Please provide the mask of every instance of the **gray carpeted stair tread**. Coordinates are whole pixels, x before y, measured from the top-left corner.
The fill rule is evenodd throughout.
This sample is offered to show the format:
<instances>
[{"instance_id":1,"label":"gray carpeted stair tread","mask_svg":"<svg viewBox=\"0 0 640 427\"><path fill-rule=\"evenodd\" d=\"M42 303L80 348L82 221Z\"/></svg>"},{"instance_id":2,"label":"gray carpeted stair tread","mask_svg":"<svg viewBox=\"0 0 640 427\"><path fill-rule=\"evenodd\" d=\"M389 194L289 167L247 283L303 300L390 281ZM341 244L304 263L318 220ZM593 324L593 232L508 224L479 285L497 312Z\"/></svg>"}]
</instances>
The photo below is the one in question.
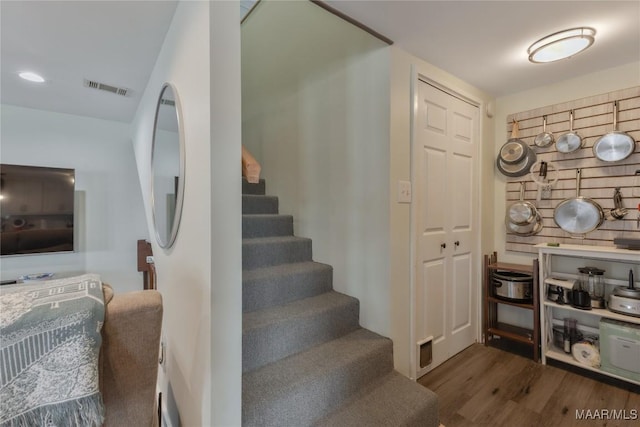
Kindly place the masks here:
<instances>
[{"instance_id":1,"label":"gray carpeted stair tread","mask_svg":"<svg viewBox=\"0 0 640 427\"><path fill-rule=\"evenodd\" d=\"M278 198L274 196L258 195L242 195L242 214L277 214L279 211L279 202Z\"/></svg>"},{"instance_id":2,"label":"gray carpeted stair tread","mask_svg":"<svg viewBox=\"0 0 640 427\"><path fill-rule=\"evenodd\" d=\"M359 303L357 299L333 291L333 267L312 261L312 240L293 236L293 218L288 215L278 215L279 202L277 197L265 195L265 183L249 184L243 179L242 209L243 215L243 375L242 426L300 427L312 425L341 427L380 426L438 426L437 398L433 393L393 371L393 350L391 340L359 327Z\"/></svg>"},{"instance_id":3,"label":"gray carpeted stair tread","mask_svg":"<svg viewBox=\"0 0 640 427\"><path fill-rule=\"evenodd\" d=\"M333 269L330 265L310 261L297 263L284 264L250 270L243 272L243 311L248 312L262 309L276 305L286 304L293 301L318 295L332 290Z\"/></svg>"},{"instance_id":4,"label":"gray carpeted stair tread","mask_svg":"<svg viewBox=\"0 0 640 427\"><path fill-rule=\"evenodd\" d=\"M298 426L309 425L340 405L346 399L373 378L379 377L391 372L393 366L392 345L390 340L365 329L358 329L342 337L316 346L308 350L277 361L250 372L243 374L243 392L242 411L243 425L252 426Z\"/></svg>"},{"instance_id":5,"label":"gray carpeted stair tread","mask_svg":"<svg viewBox=\"0 0 640 427\"><path fill-rule=\"evenodd\" d=\"M266 184L264 179L260 179L258 183L249 183L243 176L242 183L242 194L264 195L266 188Z\"/></svg>"},{"instance_id":6,"label":"gray carpeted stair tread","mask_svg":"<svg viewBox=\"0 0 640 427\"><path fill-rule=\"evenodd\" d=\"M289 263L294 263L308 261L312 261L312 246L311 239L294 236L278 236L274 237L270 237L243 239L242 244L242 264L243 270L246 270Z\"/></svg>"},{"instance_id":7,"label":"gray carpeted stair tread","mask_svg":"<svg viewBox=\"0 0 640 427\"><path fill-rule=\"evenodd\" d=\"M366 426L387 427L406 426L435 427L439 426L437 395L419 384L408 379L397 372L393 371L384 377L374 380L349 399L337 410L320 420L314 425L318 427L355 427Z\"/></svg>"},{"instance_id":8,"label":"gray carpeted stair tread","mask_svg":"<svg viewBox=\"0 0 640 427\"><path fill-rule=\"evenodd\" d=\"M359 328L359 300L337 292L332 291L320 295L297 301L284 305L243 314L243 371L249 371L288 356L305 350L313 346L342 336Z\"/></svg>"},{"instance_id":9,"label":"gray carpeted stair tread","mask_svg":"<svg viewBox=\"0 0 640 427\"><path fill-rule=\"evenodd\" d=\"M251 238L264 237L293 235L293 217L290 215L266 214L248 214L242 216L242 238Z\"/></svg>"}]
</instances>

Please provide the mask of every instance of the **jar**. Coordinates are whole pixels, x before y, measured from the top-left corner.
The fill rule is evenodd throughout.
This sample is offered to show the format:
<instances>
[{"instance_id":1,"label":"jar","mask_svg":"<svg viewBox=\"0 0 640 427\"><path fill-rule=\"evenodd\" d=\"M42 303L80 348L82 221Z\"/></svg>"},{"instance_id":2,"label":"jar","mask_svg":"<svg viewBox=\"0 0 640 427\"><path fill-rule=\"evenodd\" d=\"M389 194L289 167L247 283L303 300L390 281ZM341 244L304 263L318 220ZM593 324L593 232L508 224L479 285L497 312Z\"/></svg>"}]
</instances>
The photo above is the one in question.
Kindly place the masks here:
<instances>
[{"instance_id":1,"label":"jar","mask_svg":"<svg viewBox=\"0 0 640 427\"><path fill-rule=\"evenodd\" d=\"M591 300L591 304L593 308L604 308L604 282L603 278L604 270L594 267L590 267L582 267L578 269L579 273L580 289L589 293Z\"/></svg>"}]
</instances>

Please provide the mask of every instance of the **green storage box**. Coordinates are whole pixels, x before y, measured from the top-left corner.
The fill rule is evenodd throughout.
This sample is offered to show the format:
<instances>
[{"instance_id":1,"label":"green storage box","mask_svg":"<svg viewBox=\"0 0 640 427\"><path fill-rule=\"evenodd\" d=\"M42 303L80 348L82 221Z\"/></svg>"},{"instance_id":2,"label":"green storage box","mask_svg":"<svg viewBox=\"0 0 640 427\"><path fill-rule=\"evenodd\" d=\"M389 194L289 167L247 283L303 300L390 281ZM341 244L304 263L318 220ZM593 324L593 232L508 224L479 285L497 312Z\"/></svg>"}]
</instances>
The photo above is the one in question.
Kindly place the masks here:
<instances>
[{"instance_id":1,"label":"green storage box","mask_svg":"<svg viewBox=\"0 0 640 427\"><path fill-rule=\"evenodd\" d=\"M600 337L601 370L629 379L640 382L640 325L631 323L608 319L601 319L599 327Z\"/></svg>"}]
</instances>

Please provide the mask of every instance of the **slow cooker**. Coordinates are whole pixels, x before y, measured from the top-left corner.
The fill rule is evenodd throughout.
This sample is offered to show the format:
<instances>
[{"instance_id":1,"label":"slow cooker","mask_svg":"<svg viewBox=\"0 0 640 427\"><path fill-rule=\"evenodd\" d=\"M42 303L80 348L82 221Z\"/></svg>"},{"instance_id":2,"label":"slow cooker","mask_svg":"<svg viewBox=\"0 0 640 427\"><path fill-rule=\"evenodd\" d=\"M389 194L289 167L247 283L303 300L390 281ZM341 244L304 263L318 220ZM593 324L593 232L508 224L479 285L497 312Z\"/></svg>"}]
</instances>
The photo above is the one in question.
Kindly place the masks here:
<instances>
[{"instance_id":1,"label":"slow cooker","mask_svg":"<svg viewBox=\"0 0 640 427\"><path fill-rule=\"evenodd\" d=\"M502 299L520 302L532 301L533 276L531 274L508 271L496 271L492 273L492 283L494 291L494 296Z\"/></svg>"}]
</instances>

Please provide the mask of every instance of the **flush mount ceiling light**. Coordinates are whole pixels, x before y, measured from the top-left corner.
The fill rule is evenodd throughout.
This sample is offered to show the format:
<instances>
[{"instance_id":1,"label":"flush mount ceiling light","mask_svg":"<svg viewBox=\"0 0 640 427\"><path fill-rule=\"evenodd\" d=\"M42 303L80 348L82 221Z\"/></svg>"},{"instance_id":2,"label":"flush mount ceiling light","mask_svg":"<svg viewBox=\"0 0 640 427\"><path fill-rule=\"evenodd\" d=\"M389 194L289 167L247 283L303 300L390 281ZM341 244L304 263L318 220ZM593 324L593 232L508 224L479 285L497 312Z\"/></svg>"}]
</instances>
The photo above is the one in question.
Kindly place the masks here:
<instances>
[{"instance_id":1,"label":"flush mount ceiling light","mask_svg":"<svg viewBox=\"0 0 640 427\"><path fill-rule=\"evenodd\" d=\"M19 77L20 77L31 82L42 83L45 81L43 77L35 73L31 72L23 72L19 73Z\"/></svg>"},{"instance_id":2,"label":"flush mount ceiling light","mask_svg":"<svg viewBox=\"0 0 640 427\"><path fill-rule=\"evenodd\" d=\"M594 43L595 29L588 27L581 27L579 28L574 28L554 33L539 40L534 43L528 48L529 60L534 63L544 63L551 62L571 57L586 49Z\"/></svg>"}]
</instances>

